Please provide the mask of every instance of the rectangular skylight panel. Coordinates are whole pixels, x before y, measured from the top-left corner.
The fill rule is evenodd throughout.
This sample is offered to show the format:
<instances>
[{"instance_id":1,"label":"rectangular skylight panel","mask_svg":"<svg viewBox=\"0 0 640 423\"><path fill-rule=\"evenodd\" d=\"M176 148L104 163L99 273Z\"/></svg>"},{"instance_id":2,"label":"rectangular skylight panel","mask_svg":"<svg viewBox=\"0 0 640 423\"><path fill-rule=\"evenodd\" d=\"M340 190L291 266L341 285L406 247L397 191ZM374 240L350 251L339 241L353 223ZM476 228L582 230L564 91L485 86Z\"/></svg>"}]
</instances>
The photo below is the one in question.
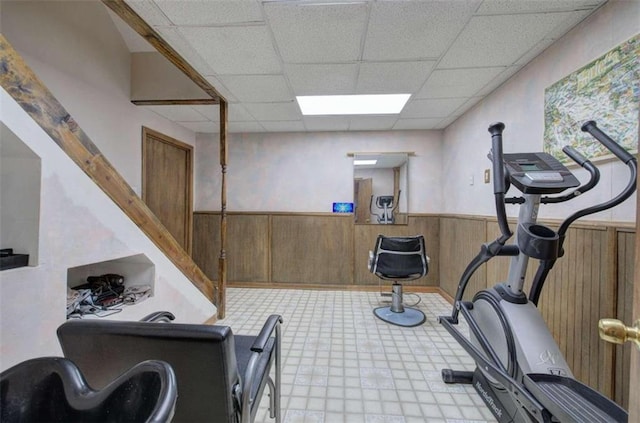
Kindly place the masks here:
<instances>
[{"instance_id":1,"label":"rectangular skylight panel","mask_svg":"<svg viewBox=\"0 0 640 423\"><path fill-rule=\"evenodd\" d=\"M399 114L410 97L410 94L381 94L379 95L338 95L316 96L296 96L297 100L303 115L352 115L383 114Z\"/></svg>"}]
</instances>

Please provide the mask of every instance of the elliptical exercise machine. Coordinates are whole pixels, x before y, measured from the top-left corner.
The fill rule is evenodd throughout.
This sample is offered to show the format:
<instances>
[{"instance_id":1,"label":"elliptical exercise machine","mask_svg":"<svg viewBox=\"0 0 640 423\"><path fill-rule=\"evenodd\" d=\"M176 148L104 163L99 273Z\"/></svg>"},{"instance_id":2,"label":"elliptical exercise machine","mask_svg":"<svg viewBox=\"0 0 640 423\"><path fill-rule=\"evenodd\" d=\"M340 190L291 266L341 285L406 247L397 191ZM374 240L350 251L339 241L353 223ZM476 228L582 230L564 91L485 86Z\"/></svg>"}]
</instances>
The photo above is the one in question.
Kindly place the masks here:
<instances>
[{"instance_id":1,"label":"elliptical exercise machine","mask_svg":"<svg viewBox=\"0 0 640 423\"><path fill-rule=\"evenodd\" d=\"M465 269L458 286L451 316L439 316L439 321L476 362L477 368L472 372L442 369L443 382L472 384L499 422L627 422L627 412L605 396L574 379L570 369L537 308L537 303L547 276L557 259L563 255L563 243L569 226L579 218L615 207L632 195L636 188L637 166L636 159L596 126L596 122L590 121L581 127L629 167L629 183L620 193L609 201L577 211L564 220L557 232L536 222L539 205L569 201L596 186L600 176L597 167L570 146L562 150L589 173L591 179L582 186L576 177L556 159L547 153L525 153L503 154L502 143L503 122L488 127L492 138L493 185L498 222L501 234L495 241L482 245L481 250ZM462 300L467 285L474 272L484 263L496 256L511 256L508 280L476 293L471 303ZM505 203L520 205L515 245L504 244L512 235L506 216ZM529 257L541 260L528 297L522 292ZM465 337L457 328L459 314L463 315L470 329L470 338ZM505 198L510 183L524 194L520 197ZM558 194L575 187L567 194L550 197L551 193Z\"/></svg>"},{"instance_id":2,"label":"elliptical exercise machine","mask_svg":"<svg viewBox=\"0 0 640 423\"><path fill-rule=\"evenodd\" d=\"M377 223L382 224L391 224L395 223L395 218L394 214L399 205L399 202L401 191L398 191L398 199L396 200L394 195L380 196L376 197L376 204L377 208L381 210L381 214L375 213L372 208L373 202L373 195L371 196L370 203L370 210L371 214L375 215L377 219Z\"/></svg>"}]
</instances>

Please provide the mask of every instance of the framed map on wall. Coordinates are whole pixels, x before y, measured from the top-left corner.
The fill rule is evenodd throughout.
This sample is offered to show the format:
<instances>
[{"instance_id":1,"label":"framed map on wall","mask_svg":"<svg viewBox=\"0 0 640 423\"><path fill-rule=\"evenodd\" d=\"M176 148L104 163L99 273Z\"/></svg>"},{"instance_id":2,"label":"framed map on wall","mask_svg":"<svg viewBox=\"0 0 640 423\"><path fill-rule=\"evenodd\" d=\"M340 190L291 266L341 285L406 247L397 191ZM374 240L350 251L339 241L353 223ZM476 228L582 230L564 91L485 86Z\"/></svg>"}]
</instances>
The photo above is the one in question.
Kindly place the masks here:
<instances>
[{"instance_id":1,"label":"framed map on wall","mask_svg":"<svg viewBox=\"0 0 640 423\"><path fill-rule=\"evenodd\" d=\"M636 152L638 145L640 110L640 34L621 44L602 56L545 89L544 118L545 122L544 137L544 150L566 163L571 161L561 150L566 145L572 146L590 159L609 156L609 152L587 133L581 132L580 127L585 121L594 120L602 130L627 149Z\"/></svg>"}]
</instances>

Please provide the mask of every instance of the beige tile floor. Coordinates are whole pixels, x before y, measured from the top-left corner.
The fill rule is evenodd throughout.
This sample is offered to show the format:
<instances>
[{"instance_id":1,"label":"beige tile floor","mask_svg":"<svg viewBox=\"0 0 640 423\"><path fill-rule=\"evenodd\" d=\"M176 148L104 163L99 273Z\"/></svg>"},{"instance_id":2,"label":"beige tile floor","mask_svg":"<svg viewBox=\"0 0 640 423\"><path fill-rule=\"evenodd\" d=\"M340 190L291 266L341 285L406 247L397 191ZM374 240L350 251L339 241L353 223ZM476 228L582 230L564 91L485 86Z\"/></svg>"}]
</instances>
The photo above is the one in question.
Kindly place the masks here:
<instances>
[{"instance_id":1,"label":"beige tile floor","mask_svg":"<svg viewBox=\"0 0 640 423\"><path fill-rule=\"evenodd\" d=\"M474 368L473 362L462 349L437 322L437 316L450 313L450 305L438 294L405 294L405 303L416 302L419 295L421 302L416 306L426 314L428 320L420 327L406 328L388 324L375 317L372 311L377 306L388 305L387 298L372 292L232 288L227 290L227 317L218 323L231 326L235 333L257 334L268 315L275 313L283 316L282 416L285 423L406 423L422 422L443 423L465 423L496 422L471 385L446 385L441 381L440 370L445 367L470 370ZM267 413L268 400L263 399L256 422L272 422Z\"/></svg>"}]
</instances>

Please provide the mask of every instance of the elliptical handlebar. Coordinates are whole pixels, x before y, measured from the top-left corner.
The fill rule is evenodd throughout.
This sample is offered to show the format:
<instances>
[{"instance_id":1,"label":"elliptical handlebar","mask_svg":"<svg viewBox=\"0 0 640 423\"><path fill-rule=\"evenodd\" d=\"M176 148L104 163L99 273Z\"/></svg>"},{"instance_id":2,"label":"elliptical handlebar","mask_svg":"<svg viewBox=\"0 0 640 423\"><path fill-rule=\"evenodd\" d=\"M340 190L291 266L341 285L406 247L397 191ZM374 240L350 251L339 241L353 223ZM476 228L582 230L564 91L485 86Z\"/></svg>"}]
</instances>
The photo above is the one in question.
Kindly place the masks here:
<instances>
[{"instance_id":1,"label":"elliptical handlebar","mask_svg":"<svg viewBox=\"0 0 640 423\"><path fill-rule=\"evenodd\" d=\"M598 128L595 121L588 121L580 128L585 132L589 133L619 159L629 167L629 181L626 187L615 197L608 201L577 211L566 219L560 226L558 233L562 238L571 224L576 220L585 216L613 208L627 199L635 192L637 176L637 162L635 157L629 153L619 144Z\"/></svg>"},{"instance_id":2,"label":"elliptical handlebar","mask_svg":"<svg viewBox=\"0 0 640 423\"><path fill-rule=\"evenodd\" d=\"M480 251L477 255L468 265L461 276L454 301L454 304L451 316L441 316L442 319L446 319L453 324L457 324L459 312L458 303L462 298L471 277L480 266L492 258L498 255L516 255L519 251L518 246L505 246L506 241L513 235L508 224L505 206L506 180L503 160L502 141L502 133L505 127L502 122L498 122L491 125L488 129L492 137L492 150L490 156L492 162L494 178L493 184L496 207L497 218L501 233L496 240L487 244L483 244Z\"/></svg>"},{"instance_id":3,"label":"elliptical handlebar","mask_svg":"<svg viewBox=\"0 0 640 423\"><path fill-rule=\"evenodd\" d=\"M579 152L572 147L567 145L561 150L575 162L584 168L584 164L589 160L586 158Z\"/></svg>"},{"instance_id":4,"label":"elliptical handlebar","mask_svg":"<svg viewBox=\"0 0 640 423\"><path fill-rule=\"evenodd\" d=\"M503 152L502 133L505 128L504 122L497 122L489 126L488 130L492 137L492 161L494 177L493 183L496 208L498 224L502 235L496 241L502 246L512 235L508 223L505 206L505 195L506 191L505 176L503 160Z\"/></svg>"},{"instance_id":5,"label":"elliptical handlebar","mask_svg":"<svg viewBox=\"0 0 640 423\"><path fill-rule=\"evenodd\" d=\"M596 122L591 120L584 123L580 129L584 132L588 132L620 160L624 163L628 165L629 161L634 160L634 157L629 153L619 144L609 137L608 135L598 128Z\"/></svg>"},{"instance_id":6,"label":"elliptical handlebar","mask_svg":"<svg viewBox=\"0 0 640 423\"><path fill-rule=\"evenodd\" d=\"M598 169L590 160L586 158L579 152L570 146L566 146L561 150L570 157L575 162L589 172L590 178L588 182L567 194L557 197L552 197L546 196L541 198L541 203L546 204L560 203L561 202L568 201L590 190L596 186L600 178L600 173Z\"/></svg>"}]
</instances>

